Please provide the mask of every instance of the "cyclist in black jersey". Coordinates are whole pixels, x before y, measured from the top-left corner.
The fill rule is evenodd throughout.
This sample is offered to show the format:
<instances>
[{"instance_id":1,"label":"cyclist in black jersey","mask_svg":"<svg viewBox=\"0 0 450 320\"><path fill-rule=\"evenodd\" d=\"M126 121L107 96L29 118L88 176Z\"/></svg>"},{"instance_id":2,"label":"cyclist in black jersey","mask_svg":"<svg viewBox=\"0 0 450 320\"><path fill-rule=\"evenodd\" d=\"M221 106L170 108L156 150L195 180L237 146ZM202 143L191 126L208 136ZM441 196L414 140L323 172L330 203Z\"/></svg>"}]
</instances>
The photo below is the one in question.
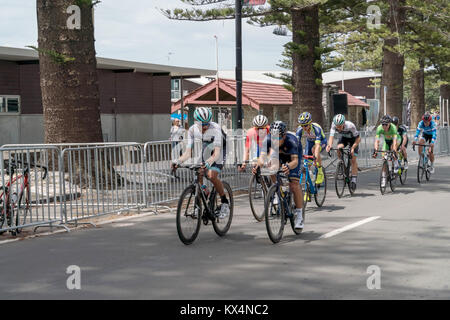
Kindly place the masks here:
<instances>
[{"instance_id":1,"label":"cyclist in black jersey","mask_svg":"<svg viewBox=\"0 0 450 320\"><path fill-rule=\"evenodd\" d=\"M407 129L405 125L399 125L399 118L395 116L394 116L392 120L394 125L397 126L398 135L400 138L400 140L397 146L397 150L398 152L402 152L405 162L404 169L408 169L407 153L407 149L408 143L409 142Z\"/></svg>"}]
</instances>

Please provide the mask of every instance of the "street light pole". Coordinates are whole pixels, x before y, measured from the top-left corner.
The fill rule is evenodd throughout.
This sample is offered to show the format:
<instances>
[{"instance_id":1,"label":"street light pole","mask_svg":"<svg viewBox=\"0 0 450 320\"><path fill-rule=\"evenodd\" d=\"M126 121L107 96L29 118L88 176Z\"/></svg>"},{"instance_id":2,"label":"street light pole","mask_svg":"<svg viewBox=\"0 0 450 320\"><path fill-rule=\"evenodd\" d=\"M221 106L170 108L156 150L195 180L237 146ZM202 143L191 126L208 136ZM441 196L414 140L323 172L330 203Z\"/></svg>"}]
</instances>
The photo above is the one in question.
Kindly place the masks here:
<instances>
[{"instance_id":1,"label":"street light pole","mask_svg":"<svg viewBox=\"0 0 450 320\"><path fill-rule=\"evenodd\" d=\"M235 8L236 48L236 68L235 72L236 84L236 105L237 113L236 111L237 119L237 130L242 129L242 0L235 0Z\"/></svg>"}]
</instances>

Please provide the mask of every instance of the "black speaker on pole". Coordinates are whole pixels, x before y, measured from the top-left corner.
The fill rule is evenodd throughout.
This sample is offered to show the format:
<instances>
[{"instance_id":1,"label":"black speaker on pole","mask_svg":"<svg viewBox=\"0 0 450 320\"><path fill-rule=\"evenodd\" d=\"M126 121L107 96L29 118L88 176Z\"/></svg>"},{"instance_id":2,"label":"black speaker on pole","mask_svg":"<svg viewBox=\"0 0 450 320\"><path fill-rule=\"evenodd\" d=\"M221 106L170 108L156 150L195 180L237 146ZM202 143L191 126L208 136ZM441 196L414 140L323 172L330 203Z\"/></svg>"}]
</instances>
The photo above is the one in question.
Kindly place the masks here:
<instances>
[{"instance_id":1,"label":"black speaker on pole","mask_svg":"<svg viewBox=\"0 0 450 320\"><path fill-rule=\"evenodd\" d=\"M332 96L333 110L333 115L339 114L348 115L348 105L347 94L333 94Z\"/></svg>"}]
</instances>

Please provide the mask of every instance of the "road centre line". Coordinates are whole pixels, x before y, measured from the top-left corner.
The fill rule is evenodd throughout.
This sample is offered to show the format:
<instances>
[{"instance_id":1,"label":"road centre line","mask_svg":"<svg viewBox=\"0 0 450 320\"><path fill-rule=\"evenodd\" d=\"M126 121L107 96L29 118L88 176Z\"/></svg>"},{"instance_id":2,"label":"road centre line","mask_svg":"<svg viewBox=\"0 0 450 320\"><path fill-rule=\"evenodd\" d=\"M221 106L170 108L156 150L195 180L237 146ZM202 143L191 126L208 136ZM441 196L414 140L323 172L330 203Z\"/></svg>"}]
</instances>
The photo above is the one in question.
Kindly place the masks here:
<instances>
[{"instance_id":1,"label":"road centre line","mask_svg":"<svg viewBox=\"0 0 450 320\"><path fill-rule=\"evenodd\" d=\"M319 237L318 240L323 239L331 238L332 237L339 234L357 227L375 220L380 218L380 216L372 216L374 217L367 218L362 220L346 226L332 231L325 234Z\"/></svg>"}]
</instances>

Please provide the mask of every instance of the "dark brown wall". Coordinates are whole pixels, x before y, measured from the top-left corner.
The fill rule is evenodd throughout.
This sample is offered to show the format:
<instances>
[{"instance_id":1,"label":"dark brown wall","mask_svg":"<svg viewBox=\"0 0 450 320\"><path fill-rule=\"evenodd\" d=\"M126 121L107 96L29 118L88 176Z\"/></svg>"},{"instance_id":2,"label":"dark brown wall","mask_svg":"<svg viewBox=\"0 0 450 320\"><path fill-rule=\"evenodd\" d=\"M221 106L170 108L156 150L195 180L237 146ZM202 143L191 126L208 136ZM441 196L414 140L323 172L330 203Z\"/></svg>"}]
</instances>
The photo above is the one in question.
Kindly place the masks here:
<instances>
[{"instance_id":1,"label":"dark brown wall","mask_svg":"<svg viewBox=\"0 0 450 320\"><path fill-rule=\"evenodd\" d=\"M21 106L21 114L39 114L43 113L43 112L40 83L39 72L39 64L28 64L24 65L20 65L20 84Z\"/></svg>"},{"instance_id":2,"label":"dark brown wall","mask_svg":"<svg viewBox=\"0 0 450 320\"><path fill-rule=\"evenodd\" d=\"M170 76L154 76L153 87L153 103L154 107L152 112L158 114L166 113L170 113L171 107L171 80Z\"/></svg>"},{"instance_id":3,"label":"dark brown wall","mask_svg":"<svg viewBox=\"0 0 450 320\"><path fill-rule=\"evenodd\" d=\"M161 113L166 114L170 113L171 102L170 99L170 76L155 76L150 74L129 72L123 73L108 70L98 69L100 104L101 113L113 113L114 107L117 113L137 113L148 114ZM38 64L18 64L14 62L0 60L0 94L21 96L21 113L26 114L42 114L43 110L42 106ZM116 103L113 102L112 98L116 98Z\"/></svg>"},{"instance_id":4,"label":"dark brown wall","mask_svg":"<svg viewBox=\"0 0 450 320\"><path fill-rule=\"evenodd\" d=\"M4 61L0 61L0 94L13 95L20 95L20 83L19 66L14 62Z\"/></svg>"},{"instance_id":5,"label":"dark brown wall","mask_svg":"<svg viewBox=\"0 0 450 320\"><path fill-rule=\"evenodd\" d=\"M201 85L190 81L188 80L183 80L183 90L188 90L189 93L200 87L201 87Z\"/></svg>"},{"instance_id":6,"label":"dark brown wall","mask_svg":"<svg viewBox=\"0 0 450 320\"><path fill-rule=\"evenodd\" d=\"M374 91L375 89L369 86L373 85L369 78L360 78L362 79L357 79L345 80L344 84L345 88L345 91L355 96L365 96L367 100L368 99L374 99L375 97ZM341 81L335 81L337 82L332 82L327 84L333 84L337 86L342 90Z\"/></svg>"}]
</instances>

